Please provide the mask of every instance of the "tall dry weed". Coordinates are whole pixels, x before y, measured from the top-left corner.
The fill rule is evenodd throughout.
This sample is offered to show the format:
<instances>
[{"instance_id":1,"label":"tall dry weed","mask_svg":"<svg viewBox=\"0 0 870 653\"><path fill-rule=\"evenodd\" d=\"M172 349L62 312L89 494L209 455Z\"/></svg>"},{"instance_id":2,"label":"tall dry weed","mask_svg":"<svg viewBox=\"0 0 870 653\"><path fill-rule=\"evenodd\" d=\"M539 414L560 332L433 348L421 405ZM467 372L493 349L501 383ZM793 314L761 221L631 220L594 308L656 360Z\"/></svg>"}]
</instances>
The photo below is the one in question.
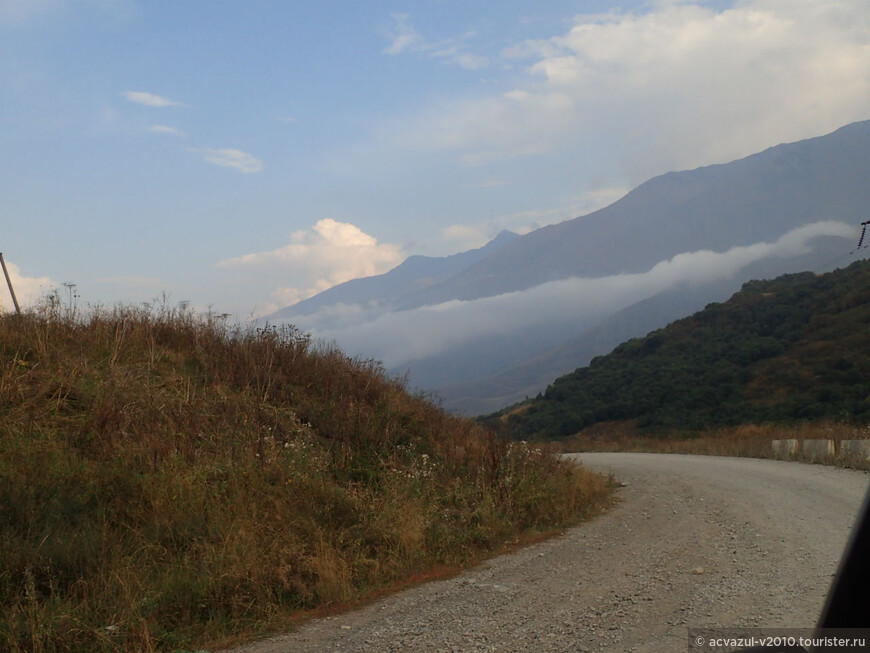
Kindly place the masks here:
<instances>
[{"instance_id":1,"label":"tall dry weed","mask_svg":"<svg viewBox=\"0 0 870 653\"><path fill-rule=\"evenodd\" d=\"M563 451L622 451L713 455L764 458L772 459L778 457L772 446L774 440L795 440L799 441L820 439L836 441L870 439L870 429L862 426L828 421L815 421L790 424L746 424L730 427L722 427L701 432L679 432L661 433L654 437L641 435L632 423L601 423L561 442L558 448ZM870 469L870 461L844 456L821 461L803 456L798 452L790 459L818 462L861 469Z\"/></svg>"}]
</instances>

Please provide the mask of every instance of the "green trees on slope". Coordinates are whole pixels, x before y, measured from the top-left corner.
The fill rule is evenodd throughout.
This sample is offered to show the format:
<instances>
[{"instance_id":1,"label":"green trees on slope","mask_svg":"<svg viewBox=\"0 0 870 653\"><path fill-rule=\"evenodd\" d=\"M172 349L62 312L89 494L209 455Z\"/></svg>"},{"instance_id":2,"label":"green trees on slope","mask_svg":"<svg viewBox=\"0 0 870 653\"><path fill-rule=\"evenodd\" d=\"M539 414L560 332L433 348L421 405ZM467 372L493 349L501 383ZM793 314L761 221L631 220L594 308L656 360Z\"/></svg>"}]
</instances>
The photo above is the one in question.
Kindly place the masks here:
<instances>
[{"instance_id":1,"label":"green trees on slope","mask_svg":"<svg viewBox=\"0 0 870 653\"><path fill-rule=\"evenodd\" d=\"M750 281L726 303L708 305L703 311L639 338L624 343L607 355L595 358L588 366L558 379L536 398L485 419L500 426L514 437L564 437L601 421L634 419L641 428L651 430L689 430L751 422L837 419L865 423L870 420L870 262L863 260L841 270L819 276L810 272L788 275L769 281Z\"/></svg>"}]
</instances>

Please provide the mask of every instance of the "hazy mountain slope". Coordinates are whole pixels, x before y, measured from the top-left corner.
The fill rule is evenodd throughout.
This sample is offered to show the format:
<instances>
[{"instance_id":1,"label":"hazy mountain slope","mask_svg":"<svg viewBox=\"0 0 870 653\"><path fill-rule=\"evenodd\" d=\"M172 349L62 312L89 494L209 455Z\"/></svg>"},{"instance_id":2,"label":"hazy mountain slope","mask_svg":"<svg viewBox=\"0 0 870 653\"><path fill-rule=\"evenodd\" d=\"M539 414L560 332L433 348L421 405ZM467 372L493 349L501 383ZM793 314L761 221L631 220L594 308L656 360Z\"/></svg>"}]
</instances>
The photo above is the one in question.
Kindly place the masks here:
<instances>
[{"instance_id":1,"label":"hazy mountain slope","mask_svg":"<svg viewBox=\"0 0 870 653\"><path fill-rule=\"evenodd\" d=\"M870 348L866 347L867 325L870 321L870 261L859 261L844 269L821 275L808 272L748 283L725 303L711 304L699 312L640 338L625 342L607 355L595 358L590 364L554 381L540 397L507 411L502 422L506 431L516 437L562 437L601 421L634 419L643 427L685 429L755 422L825 418L870 423Z\"/></svg>"},{"instance_id":2,"label":"hazy mountain slope","mask_svg":"<svg viewBox=\"0 0 870 653\"><path fill-rule=\"evenodd\" d=\"M650 297L617 312L574 336L543 352L511 365L493 375L460 383L450 383L434 388L447 409L463 414L471 415L488 413L535 395L544 390L552 380L588 363L596 356L607 353L619 344L631 338L642 336L655 329L700 310L710 302L723 301L739 290L743 283L751 279L773 278L788 271L802 270L829 271L836 265L863 257L864 252L843 256L843 241L838 238L819 243L813 252L803 257L768 260L749 266L737 276L717 282L698 286L685 285Z\"/></svg>"},{"instance_id":3,"label":"hazy mountain slope","mask_svg":"<svg viewBox=\"0 0 870 653\"><path fill-rule=\"evenodd\" d=\"M588 215L532 231L445 282L413 297L417 305L437 303L455 298L468 299L526 288L551 280L573 276L594 276L642 271L678 253L704 249L720 250L776 238L798 225L828 219L853 223L865 220L870 195L870 121L854 123L825 136L777 146L737 161L680 172L673 172L651 179L608 207Z\"/></svg>"},{"instance_id":4,"label":"hazy mountain slope","mask_svg":"<svg viewBox=\"0 0 870 653\"><path fill-rule=\"evenodd\" d=\"M687 292L683 290L664 292L626 308L585 330L577 336L542 353L523 360L494 375L481 379L438 387L436 391L448 409L463 414L471 415L488 413L540 393L554 379L588 363L595 356L611 350L624 341L644 334L669 322L699 310L710 301L710 294L721 295L720 300L732 294L724 290L718 294L705 287L703 291ZM728 288L733 291L729 282Z\"/></svg>"}]
</instances>

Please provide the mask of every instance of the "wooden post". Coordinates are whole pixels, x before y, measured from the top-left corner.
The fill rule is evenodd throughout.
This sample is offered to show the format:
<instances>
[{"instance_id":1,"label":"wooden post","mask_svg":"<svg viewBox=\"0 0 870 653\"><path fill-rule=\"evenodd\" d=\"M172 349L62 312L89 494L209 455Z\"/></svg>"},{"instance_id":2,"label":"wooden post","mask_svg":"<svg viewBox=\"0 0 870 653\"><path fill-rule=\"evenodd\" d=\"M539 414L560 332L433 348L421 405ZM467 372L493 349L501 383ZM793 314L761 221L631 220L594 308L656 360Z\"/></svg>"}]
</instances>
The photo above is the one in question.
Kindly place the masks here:
<instances>
[{"instance_id":1,"label":"wooden post","mask_svg":"<svg viewBox=\"0 0 870 653\"><path fill-rule=\"evenodd\" d=\"M2 267L6 280L16 311L19 315L21 312L13 287L10 276L8 272L5 260L2 253L0 253L0 264Z\"/></svg>"}]
</instances>

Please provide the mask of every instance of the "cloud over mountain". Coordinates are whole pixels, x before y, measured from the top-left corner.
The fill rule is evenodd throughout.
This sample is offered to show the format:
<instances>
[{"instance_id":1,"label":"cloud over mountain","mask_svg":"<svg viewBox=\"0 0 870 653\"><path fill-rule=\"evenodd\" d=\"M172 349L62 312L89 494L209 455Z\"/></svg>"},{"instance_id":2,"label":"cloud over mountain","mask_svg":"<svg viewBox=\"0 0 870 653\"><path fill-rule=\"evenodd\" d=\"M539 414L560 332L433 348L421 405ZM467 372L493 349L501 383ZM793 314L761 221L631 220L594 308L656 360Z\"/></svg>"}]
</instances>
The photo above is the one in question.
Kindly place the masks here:
<instances>
[{"instance_id":1,"label":"cloud over mountain","mask_svg":"<svg viewBox=\"0 0 870 653\"><path fill-rule=\"evenodd\" d=\"M406 146L454 152L466 164L481 164L507 158L551 152L595 141L596 134L610 134L621 165L634 183L669 169L693 167L746 155L765 142L795 140L865 117L870 109L870 61L865 52L870 33L870 16L865 2L831 3L803 0L748 0L720 10L697 3L660 2L644 10L578 16L567 33L546 39L524 41L503 50L503 60L520 68L515 88L496 94L449 102L409 121L395 133ZM612 127L624 125L622 135Z\"/></svg>"},{"instance_id":2,"label":"cloud over mountain","mask_svg":"<svg viewBox=\"0 0 870 653\"><path fill-rule=\"evenodd\" d=\"M529 289L468 301L455 300L412 310L392 312L364 324L348 324L342 328L318 332L315 328L314 335L329 341L334 340L349 352L374 357L389 367L397 367L414 360L436 355L474 339L518 332L542 324L582 324L604 316L681 284L701 284L729 278L748 265L766 258L789 258L808 253L814 240L822 236L852 238L857 234L853 226L831 221L822 221L791 230L774 242L764 242L735 247L723 252L704 250L682 253L659 263L644 273L611 275L599 278L570 278L542 284ZM331 321L342 311L350 317L357 317L359 309L352 306L336 307L329 307ZM297 325L306 328L324 320L326 316L313 315L297 320Z\"/></svg>"},{"instance_id":3,"label":"cloud over mountain","mask_svg":"<svg viewBox=\"0 0 870 653\"><path fill-rule=\"evenodd\" d=\"M255 270L267 276L274 284L283 283L272 292L276 308L293 304L340 283L359 277L364 277L382 273L398 265L405 257L402 248L397 244L382 243L353 224L326 218L319 221L309 230L301 230L292 234L290 244L268 251L248 254L219 262L216 267ZM285 285L288 279L298 280L293 286Z\"/></svg>"}]
</instances>

